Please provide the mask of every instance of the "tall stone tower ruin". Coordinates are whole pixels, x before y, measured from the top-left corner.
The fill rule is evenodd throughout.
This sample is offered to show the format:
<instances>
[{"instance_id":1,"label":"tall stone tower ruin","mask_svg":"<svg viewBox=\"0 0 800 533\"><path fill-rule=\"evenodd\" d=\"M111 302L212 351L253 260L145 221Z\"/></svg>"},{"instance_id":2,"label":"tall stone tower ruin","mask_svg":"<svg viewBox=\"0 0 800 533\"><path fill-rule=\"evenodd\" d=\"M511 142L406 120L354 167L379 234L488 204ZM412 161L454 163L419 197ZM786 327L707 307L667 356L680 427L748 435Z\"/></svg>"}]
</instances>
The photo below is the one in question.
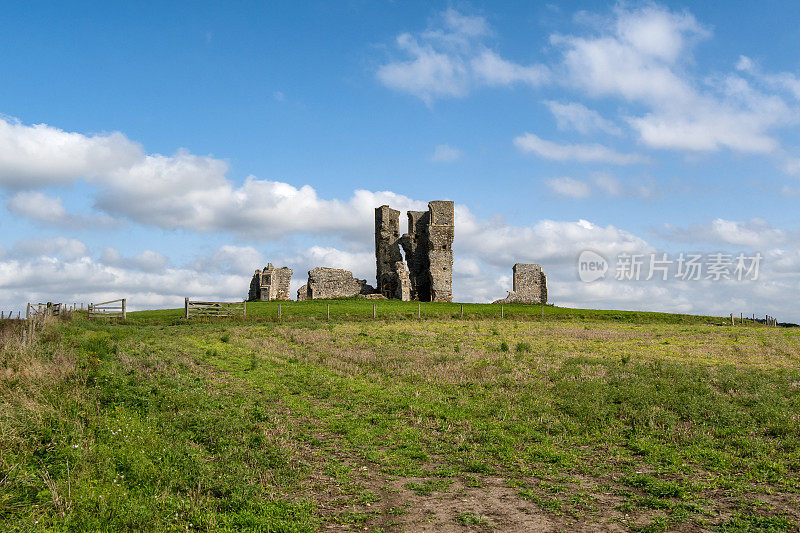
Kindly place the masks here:
<instances>
[{"instance_id":1,"label":"tall stone tower ruin","mask_svg":"<svg viewBox=\"0 0 800 533\"><path fill-rule=\"evenodd\" d=\"M408 232L400 237L399 222L400 212L385 205L375 209L375 230L378 291L386 297L406 300L452 302L452 277L453 259L452 244L454 237L454 205L452 201L431 201L428 211L408 211Z\"/></svg>"}]
</instances>

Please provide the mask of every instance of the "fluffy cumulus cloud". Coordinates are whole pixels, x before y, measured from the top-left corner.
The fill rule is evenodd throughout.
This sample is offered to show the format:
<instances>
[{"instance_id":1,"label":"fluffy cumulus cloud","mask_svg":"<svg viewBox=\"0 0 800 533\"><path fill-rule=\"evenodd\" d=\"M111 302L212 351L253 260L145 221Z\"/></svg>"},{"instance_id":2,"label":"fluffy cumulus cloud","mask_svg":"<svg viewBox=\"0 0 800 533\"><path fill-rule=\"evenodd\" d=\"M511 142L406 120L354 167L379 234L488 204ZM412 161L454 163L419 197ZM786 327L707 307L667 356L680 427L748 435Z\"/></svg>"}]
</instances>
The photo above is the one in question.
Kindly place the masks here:
<instances>
[{"instance_id":1,"label":"fluffy cumulus cloud","mask_svg":"<svg viewBox=\"0 0 800 533\"><path fill-rule=\"evenodd\" d=\"M141 159L143 155L142 148L119 133L88 135L65 131L43 124L28 126L15 120L0 118L0 187L24 189L72 183L77 179L104 176L119 168L128 167Z\"/></svg>"},{"instance_id":2,"label":"fluffy cumulus cloud","mask_svg":"<svg viewBox=\"0 0 800 533\"><path fill-rule=\"evenodd\" d=\"M69 261L80 259L88 256L89 250L87 246L80 240L63 237L57 237L55 238L32 238L19 241L7 254L9 258L20 259L27 259L34 258L50 260L56 258L62 258Z\"/></svg>"},{"instance_id":3,"label":"fluffy cumulus cloud","mask_svg":"<svg viewBox=\"0 0 800 533\"><path fill-rule=\"evenodd\" d=\"M463 97L478 86L507 86L518 84L539 86L549 79L549 69L541 64L523 65L503 58L485 44L492 31L483 17L465 15L451 8L442 13L428 29L417 34L403 33L397 36L395 43L397 49L405 57L390 61L380 66L376 73L378 80L387 87L414 95L429 104L439 97Z\"/></svg>"},{"instance_id":4,"label":"fluffy cumulus cloud","mask_svg":"<svg viewBox=\"0 0 800 533\"><path fill-rule=\"evenodd\" d=\"M43 125L27 126L0 118L0 124L13 125L12 131L21 137L17 142L23 145L28 137L35 137L40 141L27 147L25 157L31 166L29 174L45 167L65 185L84 179L96 190L95 205L100 212L91 216L69 215L59 199L34 191L23 191L14 194L6 203L13 212L39 222L62 224L66 227L109 226L114 224L112 217L164 229L183 229L202 232L229 232L249 239L264 240L280 238L294 234L337 234L356 237L372 222L374 206L389 204L401 209L424 209L426 204L389 191L356 190L349 199L322 199L311 186L296 187L287 183L248 177L243 184L238 186L227 177L228 166L225 161L211 157L195 155L183 150L171 156L139 154L131 160L128 147L137 145L118 133L110 135L116 141L110 145L105 144L100 164L93 167L88 163L82 164L80 173L67 170L63 175L56 170L62 162L59 150L48 145L45 139L60 144L63 135L76 146L91 145L95 138L66 132ZM18 186L17 177L25 174L25 166L18 162L13 166L2 166L7 158L0 160L0 186L10 190ZM122 147L116 158L112 147ZM42 181L41 185L53 185L55 181ZM55 160L48 161L55 154Z\"/></svg>"},{"instance_id":5,"label":"fluffy cumulus cloud","mask_svg":"<svg viewBox=\"0 0 800 533\"><path fill-rule=\"evenodd\" d=\"M118 249L111 247L105 247L100 256L100 261L106 266L134 270L145 272L163 272L168 262L168 258L163 254L159 252L151 250L145 250L138 254L132 257L125 257Z\"/></svg>"},{"instance_id":6,"label":"fluffy cumulus cloud","mask_svg":"<svg viewBox=\"0 0 800 533\"><path fill-rule=\"evenodd\" d=\"M16 215L27 218L40 225L82 230L88 229L112 228L117 226L118 222L108 215L102 214L93 214L89 215L68 213L60 197L51 197L37 191L21 191L10 197L5 205L8 211Z\"/></svg>"}]
</instances>

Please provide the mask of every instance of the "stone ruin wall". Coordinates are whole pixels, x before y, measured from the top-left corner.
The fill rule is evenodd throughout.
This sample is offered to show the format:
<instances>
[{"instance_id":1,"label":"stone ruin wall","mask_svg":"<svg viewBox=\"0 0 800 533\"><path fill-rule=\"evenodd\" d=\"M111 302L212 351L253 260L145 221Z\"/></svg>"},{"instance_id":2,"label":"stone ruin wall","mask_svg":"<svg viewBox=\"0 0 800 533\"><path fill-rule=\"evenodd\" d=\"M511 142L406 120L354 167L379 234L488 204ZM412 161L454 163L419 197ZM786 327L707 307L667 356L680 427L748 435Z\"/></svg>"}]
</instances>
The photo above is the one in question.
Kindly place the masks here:
<instances>
[{"instance_id":1,"label":"stone ruin wall","mask_svg":"<svg viewBox=\"0 0 800 533\"><path fill-rule=\"evenodd\" d=\"M297 300L356 297L385 298L423 301L452 302L452 286L454 223L454 205L452 201L433 201L428 204L428 211L408 211L408 233L400 234L400 212L386 205L375 208L375 240L377 289L354 277L350 271L325 267L317 267L308 272L308 282L297 290ZM276 269L270 262L263 270L256 270L251 282L248 300L288 300L292 270L285 267Z\"/></svg>"},{"instance_id":2,"label":"stone ruin wall","mask_svg":"<svg viewBox=\"0 0 800 533\"><path fill-rule=\"evenodd\" d=\"M431 201L428 211L408 211L408 232L400 237L399 224L400 212L385 205L375 209L376 275L379 291L384 297L405 300L452 302L452 275L453 259L452 244L454 237L454 205L452 201Z\"/></svg>"},{"instance_id":3,"label":"stone ruin wall","mask_svg":"<svg viewBox=\"0 0 800 533\"><path fill-rule=\"evenodd\" d=\"M546 276L542 269L541 265L535 264L528 264L516 263L513 268L513 289L506 298L497 301L494 303L516 303L543 304L547 303L548 296Z\"/></svg>"},{"instance_id":4,"label":"stone ruin wall","mask_svg":"<svg viewBox=\"0 0 800 533\"><path fill-rule=\"evenodd\" d=\"M269 262L263 270L256 270L252 279L248 295L248 300L253 301L290 300L289 289L293 272L289 267L276 268Z\"/></svg>"},{"instance_id":5,"label":"stone ruin wall","mask_svg":"<svg viewBox=\"0 0 800 533\"><path fill-rule=\"evenodd\" d=\"M453 256L452 245L454 238L454 202L435 201L429 203L428 246L429 277L430 289L430 301L437 302L452 302L452 288Z\"/></svg>"},{"instance_id":6,"label":"stone ruin wall","mask_svg":"<svg viewBox=\"0 0 800 533\"><path fill-rule=\"evenodd\" d=\"M399 220L400 212L385 205L375 209L375 238L377 291L388 298L402 299L407 292L410 296L410 287L408 277L398 275L399 272L405 272L405 265L400 246L400 229Z\"/></svg>"},{"instance_id":7,"label":"stone ruin wall","mask_svg":"<svg viewBox=\"0 0 800 533\"><path fill-rule=\"evenodd\" d=\"M308 271L308 282L298 289L298 301L317 299L347 298L374 293L375 289L364 280L356 279L350 271L325 267L318 267Z\"/></svg>"}]
</instances>

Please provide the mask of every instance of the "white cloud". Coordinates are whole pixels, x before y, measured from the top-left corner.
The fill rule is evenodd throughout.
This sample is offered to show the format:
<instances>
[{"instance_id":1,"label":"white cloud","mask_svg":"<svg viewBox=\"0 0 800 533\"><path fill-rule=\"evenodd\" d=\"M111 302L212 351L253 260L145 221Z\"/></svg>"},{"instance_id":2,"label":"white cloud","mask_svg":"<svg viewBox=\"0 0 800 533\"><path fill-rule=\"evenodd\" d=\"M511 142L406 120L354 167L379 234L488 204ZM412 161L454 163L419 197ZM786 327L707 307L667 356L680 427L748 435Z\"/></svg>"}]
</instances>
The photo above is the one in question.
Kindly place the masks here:
<instances>
[{"instance_id":1,"label":"white cloud","mask_svg":"<svg viewBox=\"0 0 800 533\"><path fill-rule=\"evenodd\" d=\"M502 58L483 44L483 39L491 33L484 17L464 15L450 8L438 17L440 23L417 35L402 33L396 39L396 46L408 59L388 62L377 69L376 75L379 81L390 88L411 94L430 104L439 97L463 97L473 88L481 85L504 86L519 83L537 86L549 80L549 69L542 65L521 65Z\"/></svg>"},{"instance_id":2,"label":"white cloud","mask_svg":"<svg viewBox=\"0 0 800 533\"><path fill-rule=\"evenodd\" d=\"M504 296L511 287L510 269L515 262L536 262L546 267L551 302L575 307L633 309L726 315L731 312L768 313L786 320L800 321L794 299L800 284L800 256L793 246L765 250L761 279L757 282L619 282L609 278L589 284L578 281L574 264L581 251L592 248L611 260L622 252L644 254L658 251L642 239L614 226L600 226L584 220L575 222L541 221L529 227L511 226L499 219L486 220L477 218L463 205L457 207L455 253L454 290L457 301L490 301ZM0 261L0 300L23 310L25 301L90 302L126 297L130 309L180 307L185 296L215 300L233 300L245 297L253 269L263 266L263 256L251 247L224 246L182 268L142 268L149 257L156 260L150 264L170 263L156 253L146 252L127 259L113 249L104 250L99 261L92 259L85 244L69 239L19 241ZM329 266L347 269L373 283L374 255L370 247L363 242L360 248L345 250L329 247L298 247L292 252L271 258L276 266L288 266L294 270L292 292L305 281L305 271L315 266ZM729 243L749 242L749 232L721 227Z\"/></svg>"},{"instance_id":3,"label":"white cloud","mask_svg":"<svg viewBox=\"0 0 800 533\"><path fill-rule=\"evenodd\" d=\"M42 124L27 126L15 120L0 118L0 187L15 189L35 188L70 183L80 178L89 178L102 175L121 167L129 166L142 157L142 148L118 132L107 134L87 136L78 133L68 132Z\"/></svg>"},{"instance_id":4,"label":"white cloud","mask_svg":"<svg viewBox=\"0 0 800 533\"><path fill-rule=\"evenodd\" d=\"M589 197L591 193L591 188L586 182L567 177L561 177L559 178L553 178L545 181L546 185L556 194L560 196L577 199L581 199Z\"/></svg>"},{"instance_id":5,"label":"white cloud","mask_svg":"<svg viewBox=\"0 0 800 533\"><path fill-rule=\"evenodd\" d=\"M463 152L457 148L452 147L446 144L436 146L431 159L436 162L452 162L462 157Z\"/></svg>"},{"instance_id":6,"label":"white cloud","mask_svg":"<svg viewBox=\"0 0 800 533\"><path fill-rule=\"evenodd\" d=\"M37 238L25 239L17 242L7 255L17 258L62 258L69 261L87 257L89 252L88 247L82 242L78 240L62 237L55 238Z\"/></svg>"},{"instance_id":7,"label":"white cloud","mask_svg":"<svg viewBox=\"0 0 800 533\"><path fill-rule=\"evenodd\" d=\"M800 99L800 77L792 73L787 72L773 73L764 73L758 64L749 57L742 55L737 62L736 69L751 76L753 80L769 87L787 92L796 99Z\"/></svg>"},{"instance_id":8,"label":"white cloud","mask_svg":"<svg viewBox=\"0 0 800 533\"><path fill-rule=\"evenodd\" d=\"M343 250L328 246L312 246L307 249L300 250L297 254L284 258L285 262L297 265L299 269L296 273L299 278L305 279L308 270L320 266L349 270L357 277L361 279L367 279L370 284L375 285L375 253L371 250Z\"/></svg>"},{"instance_id":9,"label":"white cloud","mask_svg":"<svg viewBox=\"0 0 800 533\"><path fill-rule=\"evenodd\" d=\"M593 196L598 192L610 197L622 197L642 199L652 199L660 193L656 182L649 178L640 178L636 180L628 179L624 181L605 173L594 173L591 180L579 180L568 177L556 178L545 180L545 183L550 190L559 196L567 198L581 199Z\"/></svg>"},{"instance_id":10,"label":"white cloud","mask_svg":"<svg viewBox=\"0 0 800 533\"><path fill-rule=\"evenodd\" d=\"M478 219L465 206L456 206L456 240L453 246L457 254L464 254L492 267L508 269L516 262L527 262L554 265L572 264L584 249L595 249L612 254L623 252L631 253L638 250L651 250L645 241L626 231L610 225L602 227L585 220L570 222L564 221L542 220L531 226L510 226L500 218Z\"/></svg>"},{"instance_id":11,"label":"white cloud","mask_svg":"<svg viewBox=\"0 0 800 533\"><path fill-rule=\"evenodd\" d=\"M21 191L10 197L6 204L7 209L12 213L30 219L39 224L58 227L65 229L94 229L115 227L119 224L111 217L101 214L82 215L68 213L60 197L51 197L37 191Z\"/></svg>"},{"instance_id":12,"label":"white cloud","mask_svg":"<svg viewBox=\"0 0 800 533\"><path fill-rule=\"evenodd\" d=\"M198 156L181 149L174 156L143 155L133 163L121 156L108 158L126 162L113 168L103 165L93 169L86 167L87 173L92 175L90 183L97 191L94 205L108 215L69 215L60 200L35 192L24 191L15 195L8 203L19 214L47 223L64 223L66 227L107 226L114 223L110 216L129 219L146 226L154 226L165 229L184 229L202 232L230 232L250 239L265 240L296 234L335 234L348 238L359 238L372 225L376 205L389 204L401 209L424 209L426 204L392 192L357 190L346 200L320 198L312 187L306 185L298 188L286 183L249 177L239 187L227 177L228 165L222 160L206 156ZM45 125L27 126L16 123L13 131L20 135L20 143L32 136L58 143L62 133L75 144L91 143L92 138L55 129L49 134ZM46 159L59 150L42 141L28 148L27 155L33 164L32 172L38 167L57 168L60 156L51 162ZM133 145L120 134L116 134L120 145ZM77 181L81 176L74 174L71 181ZM64 178L63 184L71 183Z\"/></svg>"},{"instance_id":13,"label":"white cloud","mask_svg":"<svg viewBox=\"0 0 800 533\"><path fill-rule=\"evenodd\" d=\"M762 250L785 243L791 239L796 240L792 235L782 230L775 228L762 218L755 218L745 221L734 221L718 218L706 223L693 224L684 228L668 224L664 225L663 229L655 233L660 237L671 241L693 243L703 242L719 245L733 245Z\"/></svg>"},{"instance_id":14,"label":"white cloud","mask_svg":"<svg viewBox=\"0 0 800 533\"><path fill-rule=\"evenodd\" d=\"M615 135L619 135L623 132L617 125L601 116L598 112L594 111L579 103L574 102L568 103L561 103L554 101L545 101L545 103L556 119L558 130L575 130L582 134L588 134L596 132L603 132Z\"/></svg>"},{"instance_id":15,"label":"white cloud","mask_svg":"<svg viewBox=\"0 0 800 533\"><path fill-rule=\"evenodd\" d=\"M16 194L9 199L6 206L12 213L37 220L51 222L56 222L66 215L66 211L60 198L54 198L38 192L30 191L25 191Z\"/></svg>"},{"instance_id":16,"label":"white cloud","mask_svg":"<svg viewBox=\"0 0 800 533\"><path fill-rule=\"evenodd\" d=\"M632 9L617 7L614 24L600 28L598 35L586 37L553 35L550 42L562 48L566 78L571 84L595 96L618 96L630 102L647 106L650 111L627 117L627 121L645 144L653 148L695 151L712 151L724 148L745 152L765 153L774 151L779 145L769 132L775 128L796 122L797 114L779 97L756 90L735 74L703 80L708 88L698 89L687 73L691 60L691 47L699 40L710 36L710 31L702 26L689 13L675 13L654 4ZM738 66L744 71L752 67L750 61L740 59Z\"/></svg>"},{"instance_id":17,"label":"white cloud","mask_svg":"<svg viewBox=\"0 0 800 533\"><path fill-rule=\"evenodd\" d=\"M475 76L489 86L506 86L521 83L536 87L549 81L550 71L545 65L536 65L524 66L504 59L497 54L489 50L483 50L479 55L471 60L471 66Z\"/></svg>"},{"instance_id":18,"label":"white cloud","mask_svg":"<svg viewBox=\"0 0 800 533\"><path fill-rule=\"evenodd\" d=\"M213 275L186 269L167 269L162 272L148 272L105 265L86 257L72 260L40 257L28 260L13 260L0 262L0 299L7 302L15 302L16 307L24 309L25 301L97 302L126 297L130 310L169 307L176 308L181 306L185 296L213 300L226 300L241 299L246 296L249 280L249 276Z\"/></svg>"},{"instance_id":19,"label":"white cloud","mask_svg":"<svg viewBox=\"0 0 800 533\"><path fill-rule=\"evenodd\" d=\"M262 253L250 246L244 246L224 245L219 248L209 255L198 255L193 262L189 265L192 269L203 272L212 273L218 273L242 275L252 274L256 269L260 269L267 265Z\"/></svg>"},{"instance_id":20,"label":"white cloud","mask_svg":"<svg viewBox=\"0 0 800 533\"><path fill-rule=\"evenodd\" d=\"M618 179L606 174L599 174L595 176L594 181L595 186L610 196L618 196L622 194L624 189L622 185Z\"/></svg>"},{"instance_id":21,"label":"white cloud","mask_svg":"<svg viewBox=\"0 0 800 533\"><path fill-rule=\"evenodd\" d=\"M516 147L525 152L531 152L545 158L560 161L567 161L572 160L582 162L591 162L606 163L616 165L628 165L648 162L647 158L641 155L620 153L598 144L560 144L542 139L533 133L527 133L517 137L513 141Z\"/></svg>"},{"instance_id":22,"label":"white cloud","mask_svg":"<svg viewBox=\"0 0 800 533\"><path fill-rule=\"evenodd\" d=\"M151 250L145 250L133 257L125 257L116 249L112 247L105 247L101 254L100 258L100 262L108 266L155 273L164 271L169 259L163 254L159 252Z\"/></svg>"}]
</instances>

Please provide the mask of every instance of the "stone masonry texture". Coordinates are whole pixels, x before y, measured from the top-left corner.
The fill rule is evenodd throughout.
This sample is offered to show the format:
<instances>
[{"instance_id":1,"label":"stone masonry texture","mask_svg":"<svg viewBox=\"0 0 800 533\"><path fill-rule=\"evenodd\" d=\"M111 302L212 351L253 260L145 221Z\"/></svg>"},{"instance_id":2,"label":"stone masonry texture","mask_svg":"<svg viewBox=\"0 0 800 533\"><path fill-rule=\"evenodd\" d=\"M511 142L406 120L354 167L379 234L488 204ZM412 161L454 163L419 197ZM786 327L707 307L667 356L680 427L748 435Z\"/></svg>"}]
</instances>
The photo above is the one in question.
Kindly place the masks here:
<instances>
[{"instance_id":1,"label":"stone masonry texture","mask_svg":"<svg viewBox=\"0 0 800 533\"><path fill-rule=\"evenodd\" d=\"M548 294L547 287L546 276L542 269L541 265L535 264L526 264L518 263L513 266L513 289L506 298L497 301L494 303L519 303L542 304L547 303Z\"/></svg>"},{"instance_id":2,"label":"stone masonry texture","mask_svg":"<svg viewBox=\"0 0 800 533\"><path fill-rule=\"evenodd\" d=\"M301 294L303 287L298 291L298 300L345 298L354 297L363 294L370 294L375 292L374 288L367 284L365 280L355 279L350 271L325 267L318 267L308 271L308 281L305 286L305 295Z\"/></svg>"},{"instance_id":3,"label":"stone masonry texture","mask_svg":"<svg viewBox=\"0 0 800 533\"><path fill-rule=\"evenodd\" d=\"M375 231L378 292L389 299L452 302L452 275L453 259L452 244L454 237L454 204L450 201L431 201L428 211L408 211L408 232L400 237L399 224L400 212L385 205L375 209Z\"/></svg>"},{"instance_id":4,"label":"stone masonry texture","mask_svg":"<svg viewBox=\"0 0 800 533\"><path fill-rule=\"evenodd\" d=\"M430 301L437 302L451 302L453 297L452 292L452 282L453 260L452 244L454 239L454 204L450 201L434 201L429 203L428 244L429 277L430 289Z\"/></svg>"},{"instance_id":5,"label":"stone masonry texture","mask_svg":"<svg viewBox=\"0 0 800 533\"><path fill-rule=\"evenodd\" d=\"M293 271L287 267L276 268L269 262L268 265L261 270L256 270L251 281L248 297L249 301L290 300L289 287Z\"/></svg>"}]
</instances>

